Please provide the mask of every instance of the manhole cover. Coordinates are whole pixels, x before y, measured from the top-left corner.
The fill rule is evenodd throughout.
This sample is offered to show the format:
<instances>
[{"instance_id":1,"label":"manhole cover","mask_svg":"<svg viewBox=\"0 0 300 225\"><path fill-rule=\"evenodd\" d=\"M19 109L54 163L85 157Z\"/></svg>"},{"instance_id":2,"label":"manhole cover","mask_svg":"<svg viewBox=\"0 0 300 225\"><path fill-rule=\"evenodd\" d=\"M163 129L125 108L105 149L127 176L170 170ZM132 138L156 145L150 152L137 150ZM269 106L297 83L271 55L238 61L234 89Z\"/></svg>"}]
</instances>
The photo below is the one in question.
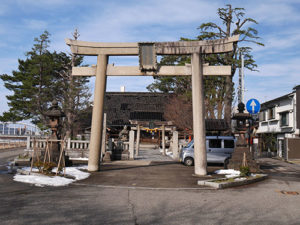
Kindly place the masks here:
<instances>
[{"instance_id":1,"label":"manhole cover","mask_svg":"<svg viewBox=\"0 0 300 225\"><path fill-rule=\"evenodd\" d=\"M282 191L284 190L280 191L280 193L290 195L299 195L299 192L293 191Z\"/></svg>"}]
</instances>

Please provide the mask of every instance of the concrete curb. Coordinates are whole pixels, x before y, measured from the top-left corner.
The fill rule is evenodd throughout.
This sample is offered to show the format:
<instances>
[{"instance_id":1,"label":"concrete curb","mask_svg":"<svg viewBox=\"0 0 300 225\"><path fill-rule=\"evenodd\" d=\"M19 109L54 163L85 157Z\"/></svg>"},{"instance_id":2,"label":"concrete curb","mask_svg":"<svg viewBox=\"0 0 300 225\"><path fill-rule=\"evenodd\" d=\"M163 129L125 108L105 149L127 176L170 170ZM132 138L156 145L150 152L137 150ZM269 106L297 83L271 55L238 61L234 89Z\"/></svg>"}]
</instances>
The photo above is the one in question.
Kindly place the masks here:
<instances>
[{"instance_id":1,"label":"concrete curb","mask_svg":"<svg viewBox=\"0 0 300 225\"><path fill-rule=\"evenodd\" d=\"M17 166L30 166L31 160L30 158L15 158L14 161L14 165Z\"/></svg>"},{"instance_id":2,"label":"concrete curb","mask_svg":"<svg viewBox=\"0 0 300 225\"><path fill-rule=\"evenodd\" d=\"M265 179L269 176L266 174L259 174L259 177L252 177L246 180L237 180L230 182L222 182L218 183L214 181L222 180L226 180L229 178L216 179L206 180L202 180L198 181L198 185L200 185L212 187L216 189L220 189L232 187L240 186L249 184L264 180Z\"/></svg>"}]
</instances>

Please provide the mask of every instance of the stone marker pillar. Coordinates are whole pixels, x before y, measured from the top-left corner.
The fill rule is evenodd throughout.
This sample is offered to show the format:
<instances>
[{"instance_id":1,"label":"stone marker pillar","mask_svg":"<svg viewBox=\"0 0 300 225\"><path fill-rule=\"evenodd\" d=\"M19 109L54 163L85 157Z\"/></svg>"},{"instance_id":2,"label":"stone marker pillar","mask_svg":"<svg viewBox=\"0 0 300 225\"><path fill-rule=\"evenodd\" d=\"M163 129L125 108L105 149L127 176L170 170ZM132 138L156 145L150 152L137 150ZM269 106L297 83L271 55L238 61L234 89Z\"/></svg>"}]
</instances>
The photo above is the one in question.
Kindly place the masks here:
<instances>
[{"instance_id":1,"label":"stone marker pillar","mask_svg":"<svg viewBox=\"0 0 300 225\"><path fill-rule=\"evenodd\" d=\"M71 149L71 138L68 138L67 141L67 148L68 150Z\"/></svg>"},{"instance_id":2,"label":"stone marker pillar","mask_svg":"<svg viewBox=\"0 0 300 225\"><path fill-rule=\"evenodd\" d=\"M179 158L178 149L179 151L178 146L178 131L174 131L173 134L173 142L172 147L173 155L173 159L178 160Z\"/></svg>"},{"instance_id":3,"label":"stone marker pillar","mask_svg":"<svg viewBox=\"0 0 300 225\"><path fill-rule=\"evenodd\" d=\"M138 156L139 154L140 139L140 125L137 125L137 132L136 147L135 156Z\"/></svg>"},{"instance_id":4,"label":"stone marker pillar","mask_svg":"<svg viewBox=\"0 0 300 225\"><path fill-rule=\"evenodd\" d=\"M200 53L192 53L192 93L193 115L193 122L194 144L194 165L195 175L200 175L202 176L207 174L207 164L206 149L205 116L204 94L203 81L203 68L202 57ZM201 53L201 48L200 51Z\"/></svg>"},{"instance_id":5,"label":"stone marker pillar","mask_svg":"<svg viewBox=\"0 0 300 225\"><path fill-rule=\"evenodd\" d=\"M98 55L97 61L96 76L95 84L94 99L94 103L92 115L92 125L91 129L90 148L89 152L88 171L99 171L99 163L101 147L102 134L103 118L103 107L105 91L106 83L106 72L108 60L108 55Z\"/></svg>"},{"instance_id":6,"label":"stone marker pillar","mask_svg":"<svg viewBox=\"0 0 300 225\"><path fill-rule=\"evenodd\" d=\"M130 130L129 135L129 157L130 159L134 159L134 131L132 130Z\"/></svg>"},{"instance_id":7,"label":"stone marker pillar","mask_svg":"<svg viewBox=\"0 0 300 225\"><path fill-rule=\"evenodd\" d=\"M163 155L166 155L165 140L165 125L162 125L162 145Z\"/></svg>"},{"instance_id":8,"label":"stone marker pillar","mask_svg":"<svg viewBox=\"0 0 300 225\"><path fill-rule=\"evenodd\" d=\"M27 139L27 150L31 149L30 148L30 138L32 137L28 136ZM3 124L3 126L4 126L4 125Z\"/></svg>"}]
</instances>

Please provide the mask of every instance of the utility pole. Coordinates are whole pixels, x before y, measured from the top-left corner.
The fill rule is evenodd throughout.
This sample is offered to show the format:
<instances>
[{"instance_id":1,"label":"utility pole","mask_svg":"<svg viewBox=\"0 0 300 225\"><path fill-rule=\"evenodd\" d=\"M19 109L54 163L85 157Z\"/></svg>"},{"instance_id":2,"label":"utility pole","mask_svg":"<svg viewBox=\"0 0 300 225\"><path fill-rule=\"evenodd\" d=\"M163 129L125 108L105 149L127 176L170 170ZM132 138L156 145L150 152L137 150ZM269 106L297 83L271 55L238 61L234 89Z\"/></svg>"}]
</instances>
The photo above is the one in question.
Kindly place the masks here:
<instances>
[{"instance_id":1,"label":"utility pole","mask_svg":"<svg viewBox=\"0 0 300 225\"><path fill-rule=\"evenodd\" d=\"M241 64L240 68L239 69L239 79L238 96L238 101L239 103L244 102L244 93L245 89L244 84L244 59L243 55L241 51L239 51L239 57Z\"/></svg>"}]
</instances>

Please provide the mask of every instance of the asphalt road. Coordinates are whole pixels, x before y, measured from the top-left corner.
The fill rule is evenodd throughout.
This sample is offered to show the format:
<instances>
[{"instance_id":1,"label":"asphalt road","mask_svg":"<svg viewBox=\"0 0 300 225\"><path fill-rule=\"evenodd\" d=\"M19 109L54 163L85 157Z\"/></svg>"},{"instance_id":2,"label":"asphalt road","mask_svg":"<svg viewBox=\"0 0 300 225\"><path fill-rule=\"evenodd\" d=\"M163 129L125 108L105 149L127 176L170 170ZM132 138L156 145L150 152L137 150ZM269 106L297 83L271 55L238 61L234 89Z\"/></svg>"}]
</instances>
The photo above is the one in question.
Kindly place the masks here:
<instances>
[{"instance_id":1,"label":"asphalt road","mask_svg":"<svg viewBox=\"0 0 300 225\"><path fill-rule=\"evenodd\" d=\"M15 149L0 149L0 165L6 165L8 161L10 161L14 159L14 157L18 156L20 154L24 153L24 148L19 148Z\"/></svg>"},{"instance_id":2,"label":"asphalt road","mask_svg":"<svg viewBox=\"0 0 300 225\"><path fill-rule=\"evenodd\" d=\"M270 178L262 182L243 187L220 190L194 190L138 188L105 187L96 184L75 183L65 187L38 187L12 181L12 174L0 174L0 224L116 224L120 225L133 224L259 224L300 224L300 195L295 194L300 192L300 166L269 159L263 159L264 171L270 174Z\"/></svg>"}]
</instances>

